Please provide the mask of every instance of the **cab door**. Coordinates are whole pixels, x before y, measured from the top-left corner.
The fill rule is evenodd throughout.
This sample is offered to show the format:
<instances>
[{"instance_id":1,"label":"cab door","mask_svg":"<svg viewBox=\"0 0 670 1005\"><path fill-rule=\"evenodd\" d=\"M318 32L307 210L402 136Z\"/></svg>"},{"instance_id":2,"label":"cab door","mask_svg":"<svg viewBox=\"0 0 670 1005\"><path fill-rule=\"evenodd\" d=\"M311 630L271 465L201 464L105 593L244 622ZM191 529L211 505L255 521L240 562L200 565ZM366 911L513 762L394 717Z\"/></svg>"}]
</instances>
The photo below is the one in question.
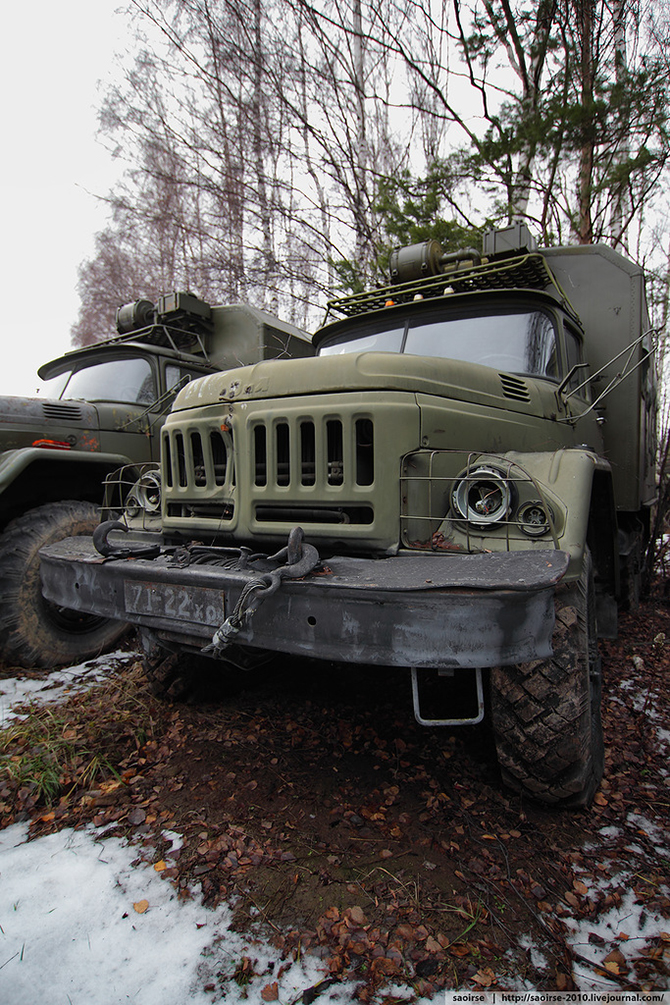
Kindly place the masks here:
<instances>
[{"instance_id":1,"label":"cab door","mask_svg":"<svg viewBox=\"0 0 670 1005\"><path fill-rule=\"evenodd\" d=\"M86 387L82 396L95 405L99 418L100 451L124 456L138 463L158 460L156 403L158 396L158 372L154 358L137 355L105 359L81 372L81 384L85 379ZM66 396L77 396L77 382L73 378L68 385Z\"/></svg>"}]
</instances>

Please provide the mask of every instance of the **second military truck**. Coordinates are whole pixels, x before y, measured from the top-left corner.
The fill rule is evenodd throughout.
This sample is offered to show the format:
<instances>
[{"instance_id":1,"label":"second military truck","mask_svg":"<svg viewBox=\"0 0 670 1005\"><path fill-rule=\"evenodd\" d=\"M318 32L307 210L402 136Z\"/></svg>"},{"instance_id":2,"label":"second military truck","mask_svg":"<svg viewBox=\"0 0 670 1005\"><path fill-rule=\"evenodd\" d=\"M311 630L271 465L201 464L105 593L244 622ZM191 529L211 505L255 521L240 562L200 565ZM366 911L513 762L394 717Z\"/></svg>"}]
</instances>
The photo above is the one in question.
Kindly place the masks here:
<instances>
[{"instance_id":1,"label":"second military truck","mask_svg":"<svg viewBox=\"0 0 670 1005\"><path fill-rule=\"evenodd\" d=\"M259 364L194 380L179 393L161 433L161 519L147 522L134 505L125 521L105 521L92 538L65 542L43 552L45 593L76 609L140 625L150 673L187 666L189 652L248 667L266 651L408 669L416 718L428 726L479 722L488 708L504 782L536 800L562 806L588 806L603 774L599 637L615 635L618 600L634 597L654 493L656 391L643 277L636 265L603 245L537 249L523 225L486 235L483 250L444 255L434 242L397 251L391 261L392 281L387 287L333 301L328 322L314 336L317 358ZM461 705L464 685L473 693L469 706Z\"/></svg>"},{"instance_id":2,"label":"second military truck","mask_svg":"<svg viewBox=\"0 0 670 1005\"><path fill-rule=\"evenodd\" d=\"M69 353L42 366L38 372L44 380L38 397L0 396L0 657L6 664L48 668L94 656L120 636L123 626L118 622L73 610L57 601L49 604L42 596L39 569L39 549L45 545L71 535L91 533L98 522L105 477L121 465L131 465L136 477L158 462L160 430L175 395L191 378L271 357L312 353L307 335L261 311L245 306L211 306L192 294L175 292L158 298L157 304L144 300L122 307L117 314L118 336ZM147 474L149 491L153 479Z\"/></svg>"}]
</instances>

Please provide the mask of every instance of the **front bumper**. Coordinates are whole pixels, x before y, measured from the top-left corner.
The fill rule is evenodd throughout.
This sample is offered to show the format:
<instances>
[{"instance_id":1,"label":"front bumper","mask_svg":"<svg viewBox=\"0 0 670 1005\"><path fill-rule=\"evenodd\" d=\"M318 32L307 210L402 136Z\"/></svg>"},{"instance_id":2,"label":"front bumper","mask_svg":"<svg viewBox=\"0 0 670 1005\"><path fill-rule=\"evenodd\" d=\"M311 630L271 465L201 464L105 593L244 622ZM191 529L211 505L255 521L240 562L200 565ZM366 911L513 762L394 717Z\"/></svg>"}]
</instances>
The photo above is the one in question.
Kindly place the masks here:
<instances>
[{"instance_id":1,"label":"front bumper","mask_svg":"<svg viewBox=\"0 0 670 1005\"><path fill-rule=\"evenodd\" d=\"M507 665L550 656L554 619L554 589L568 567L568 554L553 549L495 554L406 554L380 559L335 557L301 580L285 580L242 627L234 642L259 649L365 664L443 669ZM167 552L156 558L101 558L88 538L71 538L41 551L43 587L46 598L66 607L127 621L153 630L162 639L194 649L203 648L233 609L253 572L208 565L179 566Z\"/></svg>"}]
</instances>

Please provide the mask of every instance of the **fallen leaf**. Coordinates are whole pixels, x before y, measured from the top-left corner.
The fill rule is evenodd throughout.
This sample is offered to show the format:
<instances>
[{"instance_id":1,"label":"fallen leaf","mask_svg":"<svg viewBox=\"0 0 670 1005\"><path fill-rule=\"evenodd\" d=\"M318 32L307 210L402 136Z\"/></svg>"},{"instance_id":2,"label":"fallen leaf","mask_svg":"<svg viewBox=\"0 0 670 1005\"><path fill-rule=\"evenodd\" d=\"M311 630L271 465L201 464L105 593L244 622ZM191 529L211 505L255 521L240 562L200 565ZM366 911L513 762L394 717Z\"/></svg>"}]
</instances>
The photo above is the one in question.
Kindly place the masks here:
<instances>
[{"instance_id":1,"label":"fallen leaf","mask_svg":"<svg viewBox=\"0 0 670 1005\"><path fill-rule=\"evenodd\" d=\"M261 994L263 1001L269 1002L278 1000L278 983L275 981L267 985L262 989Z\"/></svg>"},{"instance_id":2,"label":"fallen leaf","mask_svg":"<svg viewBox=\"0 0 670 1005\"><path fill-rule=\"evenodd\" d=\"M116 779L111 779L102 781L99 786L102 793L108 794L115 791L121 787L123 781Z\"/></svg>"},{"instance_id":3,"label":"fallen leaf","mask_svg":"<svg viewBox=\"0 0 670 1005\"><path fill-rule=\"evenodd\" d=\"M627 971L626 962L625 958L619 949L615 948L604 958L603 962L606 968L611 969L609 964L614 964L617 968L616 973L625 972Z\"/></svg>"},{"instance_id":4,"label":"fallen leaf","mask_svg":"<svg viewBox=\"0 0 670 1005\"><path fill-rule=\"evenodd\" d=\"M472 978L476 983L483 987L489 987L495 982L495 976L493 972L490 968L486 968L479 971Z\"/></svg>"},{"instance_id":5,"label":"fallen leaf","mask_svg":"<svg viewBox=\"0 0 670 1005\"><path fill-rule=\"evenodd\" d=\"M154 864L154 870L157 872L162 872L167 868L167 864L164 860L160 860L160 861Z\"/></svg>"},{"instance_id":6,"label":"fallen leaf","mask_svg":"<svg viewBox=\"0 0 670 1005\"><path fill-rule=\"evenodd\" d=\"M470 954L471 950L470 945L461 945L453 945L449 948L449 952L454 955L458 957L464 957Z\"/></svg>"},{"instance_id":7,"label":"fallen leaf","mask_svg":"<svg viewBox=\"0 0 670 1005\"><path fill-rule=\"evenodd\" d=\"M134 911L139 914L143 914L148 910L149 904L147 900L143 899L133 904Z\"/></svg>"},{"instance_id":8,"label":"fallen leaf","mask_svg":"<svg viewBox=\"0 0 670 1005\"><path fill-rule=\"evenodd\" d=\"M588 888L583 882L579 880L573 881L573 886L574 890L582 896L586 896L588 893Z\"/></svg>"},{"instance_id":9,"label":"fallen leaf","mask_svg":"<svg viewBox=\"0 0 670 1005\"><path fill-rule=\"evenodd\" d=\"M603 806L608 805L608 801L606 797L602 793L598 792L594 797L593 801L596 805Z\"/></svg>"}]
</instances>

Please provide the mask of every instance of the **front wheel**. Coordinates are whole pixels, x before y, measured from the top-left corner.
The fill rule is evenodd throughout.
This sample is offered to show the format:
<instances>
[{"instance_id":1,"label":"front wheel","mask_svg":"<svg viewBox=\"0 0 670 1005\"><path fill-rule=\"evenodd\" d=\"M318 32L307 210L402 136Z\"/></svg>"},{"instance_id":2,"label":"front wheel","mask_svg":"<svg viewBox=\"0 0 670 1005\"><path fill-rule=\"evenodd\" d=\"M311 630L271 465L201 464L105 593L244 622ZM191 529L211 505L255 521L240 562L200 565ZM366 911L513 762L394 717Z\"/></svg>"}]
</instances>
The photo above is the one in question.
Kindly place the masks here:
<instances>
[{"instance_id":1,"label":"front wheel","mask_svg":"<svg viewBox=\"0 0 670 1005\"><path fill-rule=\"evenodd\" d=\"M575 582L558 586L555 601L556 614L552 657L512 667L495 668L491 675L491 712L499 763L504 783L537 801L570 808L586 807L591 803L602 777L604 766L604 748L601 717L601 670L595 624L595 592L590 554L586 550L581 577Z\"/></svg>"},{"instance_id":2,"label":"front wheel","mask_svg":"<svg viewBox=\"0 0 670 1005\"><path fill-rule=\"evenodd\" d=\"M124 623L64 608L42 597L39 549L68 537L92 534L99 521L97 509L90 503L79 500L69 500L44 505L29 511L9 523L0 537L0 656L7 665L48 668L80 661L96 655L113 644L128 628Z\"/></svg>"}]
</instances>

